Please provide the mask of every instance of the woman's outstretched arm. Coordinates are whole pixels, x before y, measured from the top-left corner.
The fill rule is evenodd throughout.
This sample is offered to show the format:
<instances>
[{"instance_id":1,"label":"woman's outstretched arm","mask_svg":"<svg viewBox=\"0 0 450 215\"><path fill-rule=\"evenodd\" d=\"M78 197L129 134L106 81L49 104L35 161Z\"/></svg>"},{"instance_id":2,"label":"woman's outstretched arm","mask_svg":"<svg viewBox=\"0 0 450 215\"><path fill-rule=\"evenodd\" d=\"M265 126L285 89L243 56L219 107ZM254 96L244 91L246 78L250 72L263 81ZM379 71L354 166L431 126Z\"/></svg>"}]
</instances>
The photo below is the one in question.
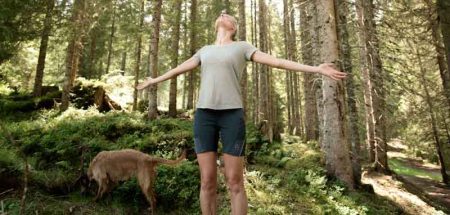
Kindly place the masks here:
<instances>
[{"instance_id":1,"label":"woman's outstretched arm","mask_svg":"<svg viewBox=\"0 0 450 215\"><path fill-rule=\"evenodd\" d=\"M289 70L314 73L319 73L327 76L335 80L338 80L346 77L346 73L338 71L333 68L334 64L330 63L325 63L318 66L311 66L302 64L292 61L275 57L266 53L260 51L256 51L252 56L252 60L255 62L267 65L272 67Z\"/></svg>"},{"instance_id":2,"label":"woman's outstretched arm","mask_svg":"<svg viewBox=\"0 0 450 215\"><path fill-rule=\"evenodd\" d=\"M162 82L176 76L177 75L182 74L191 70L195 68L200 64L200 60L196 57L192 57L176 67L170 70L164 74L160 76L155 78L147 77L145 81L141 83L136 86L136 89L141 90L150 86L151 85L156 84L160 82Z\"/></svg>"}]
</instances>

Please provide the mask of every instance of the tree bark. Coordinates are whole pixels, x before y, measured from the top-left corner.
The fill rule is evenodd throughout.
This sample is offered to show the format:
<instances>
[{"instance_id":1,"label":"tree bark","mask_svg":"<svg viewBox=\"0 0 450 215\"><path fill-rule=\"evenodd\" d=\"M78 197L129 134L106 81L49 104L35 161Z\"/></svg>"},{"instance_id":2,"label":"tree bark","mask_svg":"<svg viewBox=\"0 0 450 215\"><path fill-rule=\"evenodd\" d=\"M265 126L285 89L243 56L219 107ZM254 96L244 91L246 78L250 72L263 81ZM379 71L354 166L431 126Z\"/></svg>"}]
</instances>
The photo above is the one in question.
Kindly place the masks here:
<instances>
[{"instance_id":1,"label":"tree bark","mask_svg":"<svg viewBox=\"0 0 450 215\"><path fill-rule=\"evenodd\" d=\"M319 16L317 6L317 0L315 0L315 4L311 4L311 9L313 16L313 23L311 32L313 33L312 41L313 47L313 53L312 51L314 61L314 65L317 65L321 63L322 55L321 57L320 47L323 42L323 36L320 31L321 24L319 20ZM323 147L322 143L323 143L324 120L323 97L323 89L322 91L323 77L320 75L315 75L314 90L315 90L316 102L318 121L318 142L320 145L320 147Z\"/></svg>"},{"instance_id":2,"label":"tree bark","mask_svg":"<svg viewBox=\"0 0 450 215\"><path fill-rule=\"evenodd\" d=\"M174 31L172 39L172 50L171 50L173 54L172 57L172 67L175 68L178 64L178 56L179 48L180 32L181 12L181 8L182 0L175 0L174 7L176 11L176 16L174 26ZM170 80L169 104L169 113L168 113L170 117L176 117L177 111L177 76Z\"/></svg>"},{"instance_id":3,"label":"tree bark","mask_svg":"<svg viewBox=\"0 0 450 215\"><path fill-rule=\"evenodd\" d=\"M154 79L159 76L158 63L158 51L159 39L161 20L161 16L162 0L155 1L155 4L153 10L153 14L152 23L153 33L151 41L150 60L151 71L151 75ZM158 116L157 103L157 85L151 85L149 88L149 107L147 115L149 119L154 119Z\"/></svg>"},{"instance_id":4,"label":"tree bark","mask_svg":"<svg viewBox=\"0 0 450 215\"><path fill-rule=\"evenodd\" d=\"M252 62L252 66L253 86L253 100L252 98L253 104L253 121L255 125L259 125L260 123L259 113L260 109L259 100L260 96L259 79L259 65L254 62ZM255 46L259 47L258 39L257 37L258 33L257 22L257 9L256 0L251 0L252 6L252 42Z\"/></svg>"},{"instance_id":5,"label":"tree bark","mask_svg":"<svg viewBox=\"0 0 450 215\"><path fill-rule=\"evenodd\" d=\"M190 38L191 49L190 51L192 56L196 53L197 45L197 39L196 35L197 35L196 27L197 23L197 0L191 0L191 4L190 11L191 11L190 18ZM194 71L189 72L188 77L188 88L187 105L187 109L193 109L194 107L194 99L195 81L196 83L195 76L195 68Z\"/></svg>"},{"instance_id":6,"label":"tree bark","mask_svg":"<svg viewBox=\"0 0 450 215\"><path fill-rule=\"evenodd\" d=\"M293 134L303 136L303 122L301 112L303 112L302 104L300 101L301 93L299 85L299 76L298 72L291 72L291 81L292 89L291 87L293 105L292 103L292 111L294 120L293 123ZM289 49L290 47L291 60L298 62L297 49L297 45L296 40L297 36L295 26L295 11L293 5L293 0L289 0L290 15L290 38L289 45L290 43Z\"/></svg>"},{"instance_id":7,"label":"tree bark","mask_svg":"<svg viewBox=\"0 0 450 215\"><path fill-rule=\"evenodd\" d=\"M447 184L448 186L449 182L449 178L446 172L446 169L443 155L441 147L441 143L439 135L438 127L435 113L434 112L434 105L431 98L427 85L425 76L426 74L426 70L423 66L420 54L418 49L416 49L416 54L418 62L420 69L420 75L421 83L425 93L425 100L427 104L428 108L428 112L430 116L430 122L432 127L433 135L435 141L435 145L437 152L441 168L441 172L443 183Z\"/></svg>"},{"instance_id":8,"label":"tree bark","mask_svg":"<svg viewBox=\"0 0 450 215\"><path fill-rule=\"evenodd\" d=\"M68 44L66 60L66 69L63 87L60 110L63 111L67 110L69 105L70 93L71 90L78 71L79 60L82 50L82 39L85 33L84 30L84 10L86 6L85 0L75 0L73 4L72 14L71 21L72 27L71 25L70 39Z\"/></svg>"},{"instance_id":9,"label":"tree bark","mask_svg":"<svg viewBox=\"0 0 450 215\"><path fill-rule=\"evenodd\" d=\"M374 18L375 11L374 7L373 0L366 0L364 9L365 11L367 25L366 25L369 38L367 42L368 54L367 58L370 66L370 78L372 82L372 94L373 114L375 125L375 160L374 167L376 171L388 174L390 173L387 158L387 144L386 121L385 93L382 63L379 53L379 48L378 35Z\"/></svg>"},{"instance_id":10,"label":"tree bark","mask_svg":"<svg viewBox=\"0 0 450 215\"><path fill-rule=\"evenodd\" d=\"M246 41L246 26L245 5L245 0L241 0L237 3L239 3L238 7L239 17L239 25L238 30L239 28L238 37L239 35L239 40L244 41ZM247 93L248 77L247 68L244 68L241 78L240 82L242 95L243 105L245 112L245 118L247 118L248 114L249 113L247 109L248 105L248 91Z\"/></svg>"},{"instance_id":11,"label":"tree bark","mask_svg":"<svg viewBox=\"0 0 450 215\"><path fill-rule=\"evenodd\" d=\"M356 3L356 8L358 19L359 34L360 48L360 59L362 66L362 71L364 83L364 93L365 111L366 133L366 142L368 149L368 161L371 163L375 162L375 120L373 115L372 82L370 78L369 63L367 56L370 55L367 44L369 39L369 36L367 30L367 23L368 21L364 14L366 12L364 9L365 5L364 0L357 0Z\"/></svg>"},{"instance_id":12,"label":"tree bark","mask_svg":"<svg viewBox=\"0 0 450 215\"><path fill-rule=\"evenodd\" d=\"M303 73L304 83L303 81L303 86L305 97L305 141L318 140L318 117L316 99L314 84L314 74L308 73ZM314 12L310 10L312 7L312 2L302 2L299 7L300 7L300 24L302 45L301 47L302 59L305 64L310 65L314 65L313 56L313 41L314 29L313 18Z\"/></svg>"},{"instance_id":13,"label":"tree bark","mask_svg":"<svg viewBox=\"0 0 450 215\"><path fill-rule=\"evenodd\" d=\"M34 85L33 94L36 97L41 96L42 92L42 87L45 65L46 57L49 37L52 29L52 25L53 11L55 5L55 1L53 0L47 0L46 3L47 3L46 8L47 6L46 15L44 21L44 26L41 37L41 41L40 46L38 60Z\"/></svg>"},{"instance_id":14,"label":"tree bark","mask_svg":"<svg viewBox=\"0 0 450 215\"><path fill-rule=\"evenodd\" d=\"M112 15L112 22L110 35L108 43L108 50L107 63L106 70L105 74L108 74L109 72L111 61L113 49L113 41L115 33L115 28L116 10L116 2L117 1L113 0L112 7L113 12Z\"/></svg>"},{"instance_id":15,"label":"tree bark","mask_svg":"<svg viewBox=\"0 0 450 215\"><path fill-rule=\"evenodd\" d=\"M287 121L288 129L287 133L292 135L293 130L294 122L293 124L294 119L292 109L293 105L292 96L292 80L291 71L286 70L285 73L285 83L287 99L286 107L287 111L288 118ZM284 47L285 57L286 59L290 59L292 58L291 54L290 43L289 45L291 35L290 34L290 29L289 20L290 22L289 13L288 0L283 0L283 27Z\"/></svg>"},{"instance_id":16,"label":"tree bark","mask_svg":"<svg viewBox=\"0 0 450 215\"><path fill-rule=\"evenodd\" d=\"M270 118L271 118L270 111L271 108L269 100L270 96L269 82L268 77L269 70L267 65L260 65L259 75L260 87L259 85L260 91L259 103L260 107L259 114L259 118L263 124L261 132L266 137L271 141L273 139ZM258 0L259 12L259 26L260 32L259 30L260 45L259 49L263 52L267 53L268 49L267 34L267 19L266 21L267 12L265 2L264 0Z\"/></svg>"},{"instance_id":17,"label":"tree bark","mask_svg":"<svg viewBox=\"0 0 450 215\"><path fill-rule=\"evenodd\" d=\"M342 81L336 81L324 76L322 83L323 95L324 126L323 137L323 148L325 152L326 168L328 174L336 177L341 180L351 189L355 187L353 172L350 160L346 134L344 108L344 90ZM320 29L323 36L322 44L320 48L321 54L321 60L324 62L336 62L339 57L337 33L336 27L334 1L326 0L319 0L318 7L318 17L320 17L321 28Z\"/></svg>"},{"instance_id":18,"label":"tree bark","mask_svg":"<svg viewBox=\"0 0 450 215\"><path fill-rule=\"evenodd\" d=\"M437 54L436 59L438 64L444 92L445 98L446 96L447 104L448 114L450 114L450 73L448 69L448 66L446 62L446 55L442 35L440 34L439 27L440 24L439 21L443 22L442 17L436 13L441 9L436 7L438 6L442 8L444 6L436 5L430 0L424 0L427 5L429 12L428 18L428 22L429 26L432 31L433 43ZM446 25L441 23L441 27L446 27L450 27L450 24ZM442 29L443 34L445 30ZM450 22L450 18L447 19ZM447 37L449 41L450 37ZM450 12L450 9L447 10ZM448 51L447 54L448 56Z\"/></svg>"},{"instance_id":19,"label":"tree bark","mask_svg":"<svg viewBox=\"0 0 450 215\"><path fill-rule=\"evenodd\" d=\"M349 140L351 147L351 158L354 176L355 183L360 186L361 180L360 147L360 141L358 125L359 118L358 117L358 111L356 105L355 86L353 76L351 57L351 50L349 42L349 35L347 27L347 15L350 14L349 6L345 0L335 0L335 6L337 10L337 17L339 40L340 54L341 58L340 63L342 70L348 74L348 76L345 80L347 96L348 96L347 101L348 110L349 126Z\"/></svg>"},{"instance_id":20,"label":"tree bark","mask_svg":"<svg viewBox=\"0 0 450 215\"><path fill-rule=\"evenodd\" d=\"M445 74L445 78L447 79L447 86L450 85L450 71L449 73L450 65L450 1L446 0L437 0L438 18L443 38L445 50L447 66L447 70ZM446 88L446 92L450 97L450 88Z\"/></svg>"},{"instance_id":21,"label":"tree bark","mask_svg":"<svg viewBox=\"0 0 450 215\"><path fill-rule=\"evenodd\" d=\"M133 106L132 110L135 111L138 109L138 100L137 102L138 95L138 91L136 88L139 82L140 74L141 55L142 49L142 36L144 19L145 13L144 15L145 0L141 0L141 5L139 17L139 24L137 40L136 53L136 57L134 70L135 76L134 90L133 97Z\"/></svg>"},{"instance_id":22,"label":"tree bark","mask_svg":"<svg viewBox=\"0 0 450 215\"><path fill-rule=\"evenodd\" d=\"M97 59L96 55L97 47L98 27L95 27L90 33L89 37L91 41L90 40L89 55L87 61L87 70L85 73L85 77L89 79L96 77L96 70L95 66L97 63ZM102 74L98 75L101 76L101 75Z\"/></svg>"},{"instance_id":23,"label":"tree bark","mask_svg":"<svg viewBox=\"0 0 450 215\"><path fill-rule=\"evenodd\" d=\"M121 75L125 75L126 65L127 56L127 52L125 49L122 54L121 65L121 73L120 71Z\"/></svg>"}]
</instances>

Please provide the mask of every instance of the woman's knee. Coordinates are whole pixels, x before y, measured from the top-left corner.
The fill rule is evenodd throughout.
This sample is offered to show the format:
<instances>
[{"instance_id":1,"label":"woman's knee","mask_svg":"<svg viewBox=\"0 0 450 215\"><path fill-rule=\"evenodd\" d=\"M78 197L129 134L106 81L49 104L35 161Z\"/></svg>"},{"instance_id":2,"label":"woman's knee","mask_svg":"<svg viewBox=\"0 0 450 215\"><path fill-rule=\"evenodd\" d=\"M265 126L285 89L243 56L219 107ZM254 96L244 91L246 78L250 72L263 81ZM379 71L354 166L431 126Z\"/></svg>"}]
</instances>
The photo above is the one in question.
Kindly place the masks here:
<instances>
[{"instance_id":1,"label":"woman's knee","mask_svg":"<svg viewBox=\"0 0 450 215\"><path fill-rule=\"evenodd\" d=\"M244 186L243 175L233 174L235 175L228 176L227 179L227 183L228 189L229 189L231 193L239 193L244 191Z\"/></svg>"},{"instance_id":2,"label":"woman's knee","mask_svg":"<svg viewBox=\"0 0 450 215\"><path fill-rule=\"evenodd\" d=\"M216 154L212 152L208 152L206 153L202 153L197 155L198 160L200 168L201 178L201 189L204 190L212 190L216 188L217 184L217 175L216 158Z\"/></svg>"},{"instance_id":3,"label":"woman's knee","mask_svg":"<svg viewBox=\"0 0 450 215\"><path fill-rule=\"evenodd\" d=\"M217 186L217 177L214 175L210 175L208 176L202 176L201 181L201 189L205 191L215 191Z\"/></svg>"}]
</instances>

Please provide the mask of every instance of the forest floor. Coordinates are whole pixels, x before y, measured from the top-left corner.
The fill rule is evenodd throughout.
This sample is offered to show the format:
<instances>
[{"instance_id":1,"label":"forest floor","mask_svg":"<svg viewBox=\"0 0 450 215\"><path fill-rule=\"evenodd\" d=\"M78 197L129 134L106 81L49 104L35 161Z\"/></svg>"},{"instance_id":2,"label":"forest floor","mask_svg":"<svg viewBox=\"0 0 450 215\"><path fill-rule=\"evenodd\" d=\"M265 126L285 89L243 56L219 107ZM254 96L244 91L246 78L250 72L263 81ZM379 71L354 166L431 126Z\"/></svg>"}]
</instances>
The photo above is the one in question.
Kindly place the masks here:
<instances>
[{"instance_id":1,"label":"forest floor","mask_svg":"<svg viewBox=\"0 0 450 215\"><path fill-rule=\"evenodd\" d=\"M376 173L371 173L365 172L363 175L363 182L372 184L376 193L393 201L407 213L412 214L450 214L450 188L441 182L440 167L422 160L411 158L405 154L407 146L398 141L392 141L389 146L389 150L388 155L390 168L396 173L392 176L383 175Z\"/></svg>"},{"instance_id":2,"label":"forest floor","mask_svg":"<svg viewBox=\"0 0 450 215\"><path fill-rule=\"evenodd\" d=\"M116 149L107 147L144 149L159 156L165 155L171 148L165 148L149 150L152 144L162 147L192 137L179 135L192 132L192 122L180 119L163 119L152 121L144 120L144 114L120 112L100 113L93 109L85 110L71 109L62 114L58 114L51 111L38 113L32 117L15 117L3 123L16 138L31 143L38 142L42 149L47 151L52 150L63 153L51 171L37 168L36 153L29 159L31 168L29 185L24 208L27 214L141 214L149 207L134 178L118 186L99 202L92 202L93 196L91 192L82 195L78 187L69 190L56 188L64 187L70 181L72 168L61 165L72 157L78 155L76 150L71 154L66 150L81 143L87 144L91 149L107 150ZM254 161L246 165L245 186L249 202L249 214L340 214L344 215L365 214L444 214L404 189L402 184L396 178L374 175L363 179L371 180L377 194L361 190L349 190L344 187L342 182L326 177L324 157L317 142L303 142L298 136L283 135L281 141L269 144L265 141L254 156ZM199 214L198 187L199 176L196 161L190 159L179 166L167 168L163 167L158 168L158 176L155 187L158 194L157 214ZM14 147L9 146L0 135L0 180L3 166L12 174L23 171L23 167ZM12 189L0 190L0 214L19 214L20 204L22 190L19 185ZM218 200L218 215L230 214L230 199L223 175L219 173ZM249 145L257 140L255 133L248 129ZM8 179L5 174L2 179Z\"/></svg>"}]
</instances>

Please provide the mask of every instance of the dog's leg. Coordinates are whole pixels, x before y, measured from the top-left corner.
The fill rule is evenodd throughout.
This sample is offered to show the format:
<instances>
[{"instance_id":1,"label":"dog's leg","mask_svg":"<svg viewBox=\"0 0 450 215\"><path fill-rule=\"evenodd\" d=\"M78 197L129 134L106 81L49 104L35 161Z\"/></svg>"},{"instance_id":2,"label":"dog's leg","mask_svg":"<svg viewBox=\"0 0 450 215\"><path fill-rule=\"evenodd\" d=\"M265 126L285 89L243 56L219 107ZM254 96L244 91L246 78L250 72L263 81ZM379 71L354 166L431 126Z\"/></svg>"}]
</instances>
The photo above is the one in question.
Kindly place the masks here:
<instances>
[{"instance_id":1,"label":"dog's leg","mask_svg":"<svg viewBox=\"0 0 450 215\"><path fill-rule=\"evenodd\" d=\"M97 193L96 196L93 201L96 202L97 202L100 197L101 191L103 189L101 184L100 181L97 181L98 185Z\"/></svg>"},{"instance_id":2,"label":"dog's leg","mask_svg":"<svg viewBox=\"0 0 450 215\"><path fill-rule=\"evenodd\" d=\"M103 197L104 193L106 193L108 191L109 187L108 181L109 181L107 177L102 177L101 179L97 181L99 186L97 194L94 200L94 201L98 201L99 199Z\"/></svg>"},{"instance_id":3,"label":"dog's leg","mask_svg":"<svg viewBox=\"0 0 450 215\"><path fill-rule=\"evenodd\" d=\"M154 211L156 208L156 196L154 190L154 183L156 180L156 173L154 169L153 168L151 172L150 170L150 177L148 189L148 192L151 197L151 206L152 214L156 213Z\"/></svg>"},{"instance_id":4,"label":"dog's leg","mask_svg":"<svg viewBox=\"0 0 450 215\"><path fill-rule=\"evenodd\" d=\"M154 212L154 204L155 202L152 197L150 187L152 178L151 170L148 168L142 168L143 171L139 171L137 176L141 189L145 196L150 206L150 210L152 214L156 214Z\"/></svg>"}]
</instances>

